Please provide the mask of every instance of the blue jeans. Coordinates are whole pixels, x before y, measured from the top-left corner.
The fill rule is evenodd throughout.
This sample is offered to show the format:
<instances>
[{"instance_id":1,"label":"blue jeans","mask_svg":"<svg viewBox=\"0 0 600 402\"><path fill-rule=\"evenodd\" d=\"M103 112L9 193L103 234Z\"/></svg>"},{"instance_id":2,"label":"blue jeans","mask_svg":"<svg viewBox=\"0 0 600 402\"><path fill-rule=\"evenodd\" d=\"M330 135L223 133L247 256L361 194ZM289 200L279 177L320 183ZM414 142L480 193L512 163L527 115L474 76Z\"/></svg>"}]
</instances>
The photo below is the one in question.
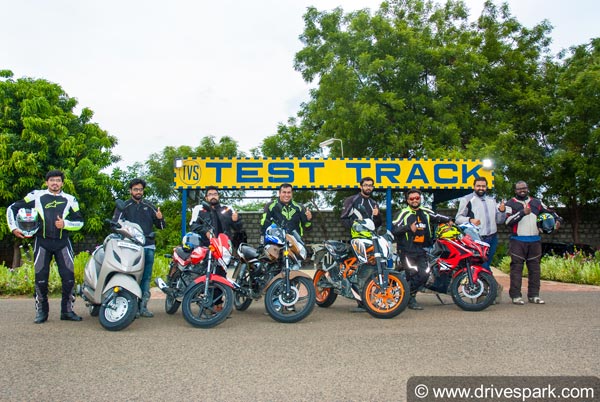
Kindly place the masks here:
<instances>
[{"instance_id":1,"label":"blue jeans","mask_svg":"<svg viewBox=\"0 0 600 402\"><path fill-rule=\"evenodd\" d=\"M149 295L150 287L150 283L151 279L155 253L155 248L144 248L144 256L145 260L144 269L140 286L143 295L147 292Z\"/></svg>"},{"instance_id":2,"label":"blue jeans","mask_svg":"<svg viewBox=\"0 0 600 402\"><path fill-rule=\"evenodd\" d=\"M481 240L491 245L490 246L488 253L488 257L487 261L482 264L482 266L491 272L491 270L490 265L492 261L496 251L498 244L498 237L496 232L495 234L487 236L481 236Z\"/></svg>"}]
</instances>

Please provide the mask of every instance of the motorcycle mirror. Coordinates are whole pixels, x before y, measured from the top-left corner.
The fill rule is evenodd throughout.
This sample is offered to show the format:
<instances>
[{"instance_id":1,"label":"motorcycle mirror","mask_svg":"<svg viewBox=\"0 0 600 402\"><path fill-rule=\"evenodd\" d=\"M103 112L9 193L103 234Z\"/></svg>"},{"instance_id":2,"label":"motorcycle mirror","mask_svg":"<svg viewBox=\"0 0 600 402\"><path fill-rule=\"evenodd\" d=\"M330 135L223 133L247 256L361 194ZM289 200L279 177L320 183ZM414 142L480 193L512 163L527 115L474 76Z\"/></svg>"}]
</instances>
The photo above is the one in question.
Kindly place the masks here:
<instances>
[{"instance_id":1,"label":"motorcycle mirror","mask_svg":"<svg viewBox=\"0 0 600 402\"><path fill-rule=\"evenodd\" d=\"M122 211L125 209L126 203L121 199L117 199L115 203L116 203L116 206L117 210Z\"/></svg>"}]
</instances>

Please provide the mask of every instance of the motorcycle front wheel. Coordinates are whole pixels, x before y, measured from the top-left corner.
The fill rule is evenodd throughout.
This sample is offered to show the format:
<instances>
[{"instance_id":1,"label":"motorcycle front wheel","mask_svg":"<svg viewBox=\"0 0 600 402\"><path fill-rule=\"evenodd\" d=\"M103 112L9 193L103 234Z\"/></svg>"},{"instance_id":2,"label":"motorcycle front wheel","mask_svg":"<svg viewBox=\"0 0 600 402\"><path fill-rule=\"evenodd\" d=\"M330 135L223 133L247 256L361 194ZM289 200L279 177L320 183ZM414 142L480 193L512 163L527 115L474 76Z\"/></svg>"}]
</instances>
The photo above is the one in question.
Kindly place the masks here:
<instances>
[{"instance_id":1,"label":"motorcycle front wheel","mask_svg":"<svg viewBox=\"0 0 600 402\"><path fill-rule=\"evenodd\" d=\"M325 271L319 269L315 271L313 279L313 283L316 290L316 305L325 308L331 306L335 301L338 295L331 286L325 287L321 286L324 284L329 284L327 280Z\"/></svg>"},{"instance_id":2,"label":"motorcycle front wheel","mask_svg":"<svg viewBox=\"0 0 600 402\"><path fill-rule=\"evenodd\" d=\"M467 271L461 273L452 280L450 287L452 297L455 304L465 311L480 311L485 309L493 303L497 294L497 283L491 274L483 271L479 273L477 281L471 285L468 280Z\"/></svg>"},{"instance_id":3,"label":"motorcycle front wheel","mask_svg":"<svg viewBox=\"0 0 600 402\"><path fill-rule=\"evenodd\" d=\"M265 296L265 307L268 313L274 320L284 323L295 323L307 317L312 311L314 307L316 298L315 288L311 279L303 276L299 276L294 278L290 278L290 292L286 293L286 286L285 279L281 278L274 281L269 287Z\"/></svg>"},{"instance_id":4,"label":"motorcycle front wheel","mask_svg":"<svg viewBox=\"0 0 600 402\"><path fill-rule=\"evenodd\" d=\"M138 310L138 300L136 296L124 289L118 292L111 301L100 306L99 315L100 324L106 329L110 331L118 331L124 329L132 323Z\"/></svg>"},{"instance_id":5,"label":"motorcycle front wheel","mask_svg":"<svg viewBox=\"0 0 600 402\"><path fill-rule=\"evenodd\" d=\"M395 317L405 310L408 304L410 291L408 283L402 274L398 272L388 272L387 289L383 291L378 279L378 275L373 275L366 282L362 291L362 302L368 313L374 317L386 319Z\"/></svg>"},{"instance_id":6,"label":"motorcycle front wheel","mask_svg":"<svg viewBox=\"0 0 600 402\"><path fill-rule=\"evenodd\" d=\"M176 287L180 284L180 275L177 275L172 278L170 278L167 284L169 288L174 291L166 293L165 304L165 312L170 315L174 314L178 311L181 301L177 300L176 294L181 294L182 290ZM175 287L172 286L175 284Z\"/></svg>"},{"instance_id":7,"label":"motorcycle front wheel","mask_svg":"<svg viewBox=\"0 0 600 402\"><path fill-rule=\"evenodd\" d=\"M100 309L100 305L89 305L88 308L89 308L89 312L92 317L97 317L99 314Z\"/></svg>"},{"instance_id":8,"label":"motorcycle front wheel","mask_svg":"<svg viewBox=\"0 0 600 402\"><path fill-rule=\"evenodd\" d=\"M241 262L235 269L232 278L242 289L249 291L251 288L251 280L247 264ZM243 293L239 292L235 292L234 299L234 305L235 309L239 311L243 311L247 310L253 301L251 297L246 297Z\"/></svg>"},{"instance_id":9,"label":"motorcycle front wheel","mask_svg":"<svg viewBox=\"0 0 600 402\"><path fill-rule=\"evenodd\" d=\"M233 301L234 297L232 288L217 281L211 281L208 286L208 291L205 293L205 283L201 282L188 289L183 297L182 306L183 315L187 322L195 327L202 328L210 328L220 324L227 319L233 309Z\"/></svg>"}]
</instances>

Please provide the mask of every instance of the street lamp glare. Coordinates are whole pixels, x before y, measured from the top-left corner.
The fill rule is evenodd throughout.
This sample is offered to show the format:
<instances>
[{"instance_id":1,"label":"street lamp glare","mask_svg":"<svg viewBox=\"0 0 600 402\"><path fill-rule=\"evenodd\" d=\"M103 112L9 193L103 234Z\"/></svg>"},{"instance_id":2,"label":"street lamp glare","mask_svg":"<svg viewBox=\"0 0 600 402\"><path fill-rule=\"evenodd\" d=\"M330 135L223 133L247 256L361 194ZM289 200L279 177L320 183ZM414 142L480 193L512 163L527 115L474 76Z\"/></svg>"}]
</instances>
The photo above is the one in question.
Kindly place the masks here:
<instances>
[{"instance_id":1,"label":"street lamp glare","mask_svg":"<svg viewBox=\"0 0 600 402\"><path fill-rule=\"evenodd\" d=\"M319 145L322 148L326 147L334 143L336 139L335 138L331 138L321 142Z\"/></svg>"}]
</instances>

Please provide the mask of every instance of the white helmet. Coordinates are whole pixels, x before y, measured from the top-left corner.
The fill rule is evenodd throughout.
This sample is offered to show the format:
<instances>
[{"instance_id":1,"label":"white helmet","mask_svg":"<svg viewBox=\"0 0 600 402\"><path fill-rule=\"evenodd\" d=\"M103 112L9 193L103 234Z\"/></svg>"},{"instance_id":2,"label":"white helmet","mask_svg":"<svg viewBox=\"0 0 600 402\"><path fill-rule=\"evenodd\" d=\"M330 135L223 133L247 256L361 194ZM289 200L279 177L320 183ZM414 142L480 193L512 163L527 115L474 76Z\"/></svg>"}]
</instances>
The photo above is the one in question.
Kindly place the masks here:
<instances>
[{"instance_id":1,"label":"white helmet","mask_svg":"<svg viewBox=\"0 0 600 402\"><path fill-rule=\"evenodd\" d=\"M26 208L22 208L17 211L16 224L21 231L25 237L32 237L39 230L38 214L37 210L33 209Z\"/></svg>"}]
</instances>

